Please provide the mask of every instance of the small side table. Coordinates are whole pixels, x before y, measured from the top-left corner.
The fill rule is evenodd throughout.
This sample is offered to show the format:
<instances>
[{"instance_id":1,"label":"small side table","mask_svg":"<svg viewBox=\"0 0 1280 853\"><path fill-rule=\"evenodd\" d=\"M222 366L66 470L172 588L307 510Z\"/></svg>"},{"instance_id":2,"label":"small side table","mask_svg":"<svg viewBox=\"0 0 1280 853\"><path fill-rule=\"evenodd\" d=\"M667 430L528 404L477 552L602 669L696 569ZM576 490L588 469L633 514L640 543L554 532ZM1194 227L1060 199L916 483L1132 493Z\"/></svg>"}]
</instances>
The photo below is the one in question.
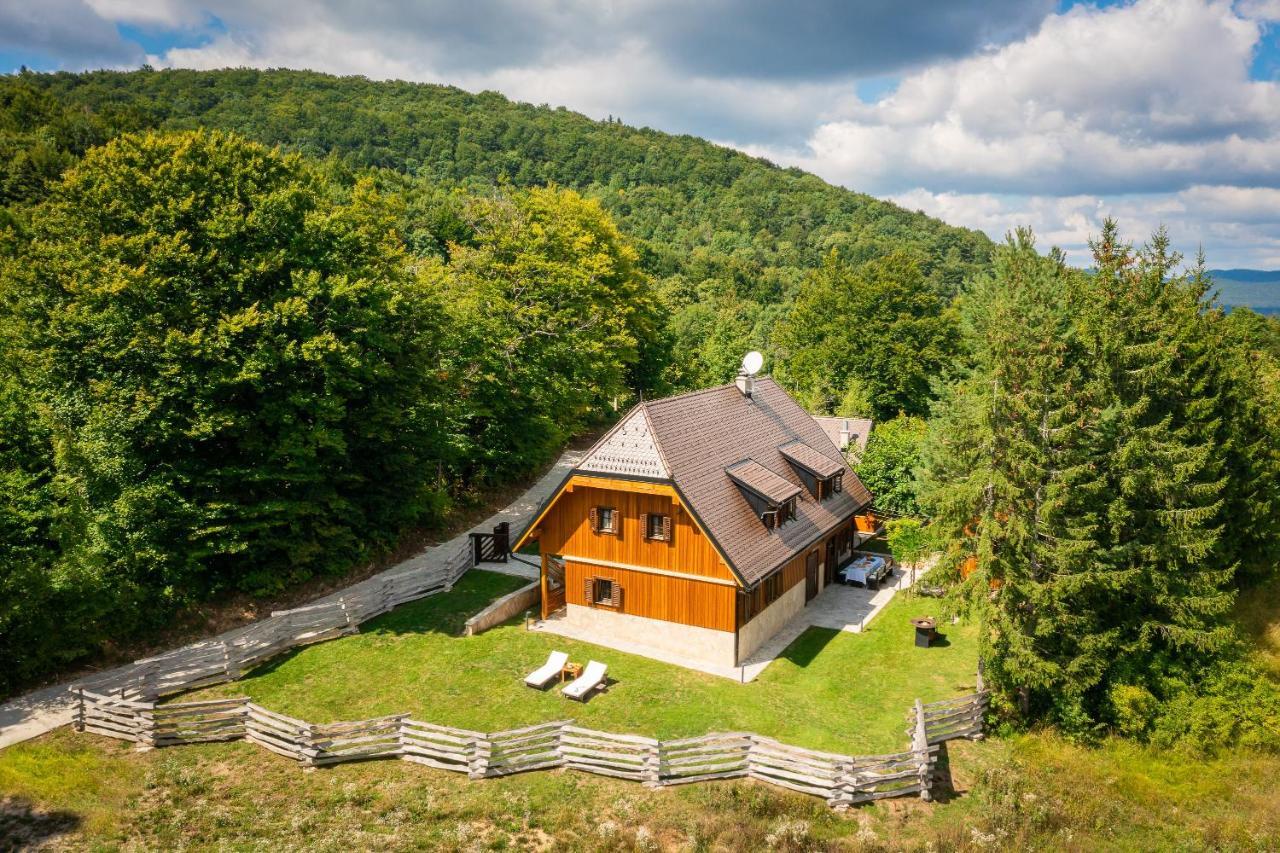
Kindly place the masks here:
<instances>
[{"instance_id":1,"label":"small side table","mask_svg":"<svg viewBox=\"0 0 1280 853\"><path fill-rule=\"evenodd\" d=\"M569 679L575 679L581 676L584 667L580 664L570 662L565 664L562 668L560 674L560 679L562 684Z\"/></svg>"}]
</instances>

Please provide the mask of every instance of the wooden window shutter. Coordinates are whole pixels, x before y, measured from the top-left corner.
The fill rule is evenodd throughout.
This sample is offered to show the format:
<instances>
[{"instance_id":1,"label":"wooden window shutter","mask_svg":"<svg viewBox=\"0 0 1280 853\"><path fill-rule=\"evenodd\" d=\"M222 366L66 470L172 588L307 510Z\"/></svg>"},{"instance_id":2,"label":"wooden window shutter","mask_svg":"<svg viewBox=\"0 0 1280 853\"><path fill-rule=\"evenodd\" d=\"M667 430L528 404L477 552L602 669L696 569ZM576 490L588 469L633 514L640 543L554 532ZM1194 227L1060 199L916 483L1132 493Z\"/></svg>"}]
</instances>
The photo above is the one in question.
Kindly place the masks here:
<instances>
[{"instance_id":1,"label":"wooden window shutter","mask_svg":"<svg viewBox=\"0 0 1280 853\"><path fill-rule=\"evenodd\" d=\"M584 589L585 603L589 606L594 605L594 593L595 579L592 577L586 577L584 580Z\"/></svg>"},{"instance_id":2,"label":"wooden window shutter","mask_svg":"<svg viewBox=\"0 0 1280 853\"><path fill-rule=\"evenodd\" d=\"M610 603L613 607L617 608L621 606L622 598L622 590L621 586L616 579L612 582L611 589Z\"/></svg>"},{"instance_id":3,"label":"wooden window shutter","mask_svg":"<svg viewBox=\"0 0 1280 853\"><path fill-rule=\"evenodd\" d=\"M593 507L589 511L589 517L591 530L594 532L599 532L599 517L597 508Z\"/></svg>"},{"instance_id":4,"label":"wooden window shutter","mask_svg":"<svg viewBox=\"0 0 1280 853\"><path fill-rule=\"evenodd\" d=\"M651 538L650 515L651 514L645 513L641 515L643 537L646 541Z\"/></svg>"},{"instance_id":5,"label":"wooden window shutter","mask_svg":"<svg viewBox=\"0 0 1280 853\"><path fill-rule=\"evenodd\" d=\"M662 516L662 534L664 541L670 542L672 539L672 520L670 516Z\"/></svg>"}]
</instances>

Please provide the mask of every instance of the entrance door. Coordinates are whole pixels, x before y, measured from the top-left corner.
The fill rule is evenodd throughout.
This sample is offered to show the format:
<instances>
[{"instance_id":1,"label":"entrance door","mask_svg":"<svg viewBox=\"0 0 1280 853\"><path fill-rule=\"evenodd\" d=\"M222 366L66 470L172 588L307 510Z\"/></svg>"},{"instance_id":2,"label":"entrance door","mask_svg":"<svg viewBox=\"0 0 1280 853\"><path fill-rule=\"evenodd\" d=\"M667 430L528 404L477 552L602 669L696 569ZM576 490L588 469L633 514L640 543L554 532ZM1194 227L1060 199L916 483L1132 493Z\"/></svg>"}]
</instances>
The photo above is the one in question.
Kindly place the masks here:
<instances>
[{"instance_id":1,"label":"entrance door","mask_svg":"<svg viewBox=\"0 0 1280 853\"><path fill-rule=\"evenodd\" d=\"M818 580L819 578L819 552L815 550L808 555L806 562L806 603L811 600L818 594L819 588Z\"/></svg>"},{"instance_id":2,"label":"entrance door","mask_svg":"<svg viewBox=\"0 0 1280 853\"><path fill-rule=\"evenodd\" d=\"M826 549L826 556L823 574L824 576L824 586L829 586L835 582L835 578L836 566L838 561L839 549L838 537L833 537L827 542Z\"/></svg>"}]
</instances>

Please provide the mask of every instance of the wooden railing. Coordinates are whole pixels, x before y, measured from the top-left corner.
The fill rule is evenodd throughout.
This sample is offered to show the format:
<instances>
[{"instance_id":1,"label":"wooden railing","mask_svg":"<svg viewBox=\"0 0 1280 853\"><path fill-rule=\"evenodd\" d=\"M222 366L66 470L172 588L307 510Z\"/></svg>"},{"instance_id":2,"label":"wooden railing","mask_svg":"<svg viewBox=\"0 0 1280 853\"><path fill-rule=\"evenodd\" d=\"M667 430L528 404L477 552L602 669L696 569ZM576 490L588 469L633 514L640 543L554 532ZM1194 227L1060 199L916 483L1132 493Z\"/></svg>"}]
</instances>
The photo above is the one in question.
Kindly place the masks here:
<instances>
[{"instance_id":1,"label":"wooden railing","mask_svg":"<svg viewBox=\"0 0 1280 853\"><path fill-rule=\"evenodd\" d=\"M214 639L192 644L158 656L137 661L129 667L82 681L80 685L99 695L111 694L120 700L147 700L241 678L244 673L272 657L293 648L354 633L362 623L407 602L449 590L472 565L472 542L466 541L442 563L407 566L372 577L314 605L272 613L270 617Z\"/></svg>"},{"instance_id":2,"label":"wooden railing","mask_svg":"<svg viewBox=\"0 0 1280 853\"><path fill-rule=\"evenodd\" d=\"M412 720L407 714L319 725L277 713L242 697L168 704L118 697L77 687L76 729L134 742L143 748L243 739L312 768L360 760L395 758L480 779L560 767L634 781L650 786L667 786L721 779L747 778L822 798L836 810L876 799L917 794L928 801L939 743L952 738L981 736L986 692L928 705L917 701L912 709L911 749L887 755L853 756L804 749L750 732L718 733L667 741L582 728L565 719L491 734Z\"/></svg>"}]
</instances>

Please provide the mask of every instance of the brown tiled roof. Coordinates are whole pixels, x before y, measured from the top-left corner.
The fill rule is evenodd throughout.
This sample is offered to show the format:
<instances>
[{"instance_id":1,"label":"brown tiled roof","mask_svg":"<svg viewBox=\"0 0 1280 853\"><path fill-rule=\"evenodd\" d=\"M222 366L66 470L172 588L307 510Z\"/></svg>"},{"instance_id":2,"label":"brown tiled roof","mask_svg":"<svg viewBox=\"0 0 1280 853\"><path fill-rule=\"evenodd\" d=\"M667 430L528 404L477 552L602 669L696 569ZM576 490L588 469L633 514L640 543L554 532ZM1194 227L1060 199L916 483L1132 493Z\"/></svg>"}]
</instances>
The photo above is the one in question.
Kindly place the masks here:
<instances>
[{"instance_id":1,"label":"brown tiled roof","mask_svg":"<svg viewBox=\"0 0 1280 853\"><path fill-rule=\"evenodd\" d=\"M644 403L652 431L671 478L690 509L727 558L731 568L750 586L808 547L872 499L819 424L771 379L757 378L752 398L745 398L733 384ZM778 449L797 440L844 470L844 489L819 503L804 491L797 502L795 519L772 531L764 526L726 470L747 458L800 489L800 477Z\"/></svg>"},{"instance_id":2,"label":"brown tiled roof","mask_svg":"<svg viewBox=\"0 0 1280 853\"><path fill-rule=\"evenodd\" d=\"M779 448L782 455L790 461L794 462L820 478L830 477L844 470L845 466L842 461L837 461L809 446L802 441L796 440Z\"/></svg>"},{"instance_id":3,"label":"brown tiled roof","mask_svg":"<svg viewBox=\"0 0 1280 853\"><path fill-rule=\"evenodd\" d=\"M855 458L866 450L867 442L873 428L873 420L866 418L851 418L814 415L814 419L824 430L831 441L841 450L847 449L842 444L842 431L847 436L846 440L856 448Z\"/></svg>"},{"instance_id":4,"label":"brown tiled roof","mask_svg":"<svg viewBox=\"0 0 1280 853\"><path fill-rule=\"evenodd\" d=\"M727 468L726 472L734 480L772 503L779 504L799 494L802 490L799 486L766 468L754 460L747 459Z\"/></svg>"}]
</instances>

